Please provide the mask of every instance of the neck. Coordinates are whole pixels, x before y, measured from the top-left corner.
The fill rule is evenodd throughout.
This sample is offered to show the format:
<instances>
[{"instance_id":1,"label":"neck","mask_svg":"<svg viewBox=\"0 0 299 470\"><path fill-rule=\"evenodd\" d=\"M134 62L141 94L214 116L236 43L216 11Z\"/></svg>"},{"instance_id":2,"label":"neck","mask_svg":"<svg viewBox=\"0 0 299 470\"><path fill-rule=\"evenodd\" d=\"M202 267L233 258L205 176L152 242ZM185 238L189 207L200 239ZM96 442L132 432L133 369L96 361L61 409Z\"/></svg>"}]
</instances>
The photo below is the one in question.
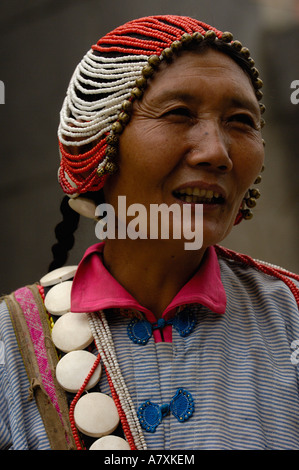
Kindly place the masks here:
<instances>
[{"instance_id":1,"label":"neck","mask_svg":"<svg viewBox=\"0 0 299 470\"><path fill-rule=\"evenodd\" d=\"M107 240L103 252L104 263L107 269L114 277L140 304L148 309L159 319L167 306L183 286L192 276L199 266L204 256L205 249L193 251L187 251L176 245L172 246L165 241L154 240L150 242L147 240Z\"/></svg>"}]
</instances>

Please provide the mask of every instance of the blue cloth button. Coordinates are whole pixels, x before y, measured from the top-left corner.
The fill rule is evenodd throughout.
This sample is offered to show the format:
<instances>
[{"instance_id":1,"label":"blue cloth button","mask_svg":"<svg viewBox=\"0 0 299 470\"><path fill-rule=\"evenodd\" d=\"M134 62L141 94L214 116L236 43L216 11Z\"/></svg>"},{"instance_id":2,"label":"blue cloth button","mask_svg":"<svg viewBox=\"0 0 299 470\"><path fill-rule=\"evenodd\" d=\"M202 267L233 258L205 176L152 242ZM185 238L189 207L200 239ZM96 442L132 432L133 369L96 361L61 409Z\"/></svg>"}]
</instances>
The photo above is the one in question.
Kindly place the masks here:
<instances>
[{"instance_id":1,"label":"blue cloth button","mask_svg":"<svg viewBox=\"0 0 299 470\"><path fill-rule=\"evenodd\" d=\"M127 328L129 338L136 344L142 344L142 345L146 344L152 335L152 327L150 323L148 321L144 320L140 320L136 318L133 318L130 322Z\"/></svg>"},{"instance_id":2,"label":"blue cloth button","mask_svg":"<svg viewBox=\"0 0 299 470\"><path fill-rule=\"evenodd\" d=\"M180 336L185 337L189 335L194 329L196 322L196 316L195 312L194 312L188 308L187 308L176 314L176 315L173 320L173 327L177 330L180 335Z\"/></svg>"},{"instance_id":3,"label":"blue cloth button","mask_svg":"<svg viewBox=\"0 0 299 470\"><path fill-rule=\"evenodd\" d=\"M166 324L166 321L162 318L160 318L157 322L157 328L164 328Z\"/></svg>"},{"instance_id":4,"label":"blue cloth button","mask_svg":"<svg viewBox=\"0 0 299 470\"><path fill-rule=\"evenodd\" d=\"M176 417L178 421L183 422L189 419L192 415L194 411L194 402L190 392L182 388L177 390L176 394L174 395L169 404L164 404L160 406L148 400L141 405L138 410L137 413L142 428L149 432L155 432L162 419L171 412Z\"/></svg>"},{"instance_id":5,"label":"blue cloth button","mask_svg":"<svg viewBox=\"0 0 299 470\"><path fill-rule=\"evenodd\" d=\"M193 413L194 409L194 402L191 393L186 390L182 389L178 389L175 395L172 399L170 403L170 409L174 416L180 421L185 421L191 417Z\"/></svg>"},{"instance_id":6,"label":"blue cloth button","mask_svg":"<svg viewBox=\"0 0 299 470\"><path fill-rule=\"evenodd\" d=\"M167 325L172 325L174 327L181 337L185 337L189 335L194 330L196 323L196 313L189 308L186 308L176 314L173 318L169 320L165 320L164 318L160 318L157 322L152 324L148 321L144 319L133 318L130 322L127 329L129 338L136 344L143 345L147 344L148 341L152 335L153 331L154 330L163 328Z\"/></svg>"},{"instance_id":7,"label":"blue cloth button","mask_svg":"<svg viewBox=\"0 0 299 470\"><path fill-rule=\"evenodd\" d=\"M155 432L156 428L161 423L162 419L162 414L161 409L159 405L155 404L148 400L139 407L137 414L142 428L149 432Z\"/></svg>"}]
</instances>

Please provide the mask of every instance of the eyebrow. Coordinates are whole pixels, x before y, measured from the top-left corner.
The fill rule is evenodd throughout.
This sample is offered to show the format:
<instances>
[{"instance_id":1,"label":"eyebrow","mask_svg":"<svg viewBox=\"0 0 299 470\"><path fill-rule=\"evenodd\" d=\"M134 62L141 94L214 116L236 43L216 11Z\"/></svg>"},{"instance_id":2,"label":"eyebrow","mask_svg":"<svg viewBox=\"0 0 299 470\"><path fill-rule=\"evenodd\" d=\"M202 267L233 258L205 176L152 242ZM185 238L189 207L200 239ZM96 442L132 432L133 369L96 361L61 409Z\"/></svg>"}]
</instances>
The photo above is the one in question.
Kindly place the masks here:
<instances>
[{"instance_id":1,"label":"eyebrow","mask_svg":"<svg viewBox=\"0 0 299 470\"><path fill-rule=\"evenodd\" d=\"M243 108L247 109L255 114L259 114L260 110L258 102L244 96L241 97L237 96L230 97L224 97L224 99L228 105L234 108ZM180 100L187 103L194 101L194 95L187 91L187 92L181 90L177 91L171 90L163 90L163 92L158 96L158 100L161 104L169 102L173 100Z\"/></svg>"},{"instance_id":2,"label":"eyebrow","mask_svg":"<svg viewBox=\"0 0 299 470\"><path fill-rule=\"evenodd\" d=\"M194 95L188 92L184 92L180 90L179 91L169 90L164 90L156 99L158 98L159 102L162 103L174 100L175 99L179 99L186 102L191 101L193 101L194 97Z\"/></svg>"},{"instance_id":3,"label":"eyebrow","mask_svg":"<svg viewBox=\"0 0 299 470\"><path fill-rule=\"evenodd\" d=\"M259 114L260 112L260 108L257 100L255 101L246 97L239 98L237 97L232 97L234 98L230 99L230 103L233 107L240 108L245 108L255 113Z\"/></svg>"}]
</instances>

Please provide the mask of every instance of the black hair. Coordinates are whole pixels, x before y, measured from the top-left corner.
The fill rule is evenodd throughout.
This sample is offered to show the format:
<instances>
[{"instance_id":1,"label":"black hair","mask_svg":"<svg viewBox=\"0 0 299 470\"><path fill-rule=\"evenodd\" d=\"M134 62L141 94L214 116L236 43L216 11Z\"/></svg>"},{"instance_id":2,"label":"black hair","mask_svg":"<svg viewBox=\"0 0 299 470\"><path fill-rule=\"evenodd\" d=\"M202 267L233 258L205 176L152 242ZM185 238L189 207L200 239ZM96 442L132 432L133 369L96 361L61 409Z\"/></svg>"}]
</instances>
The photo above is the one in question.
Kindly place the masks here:
<instances>
[{"instance_id":1,"label":"black hair","mask_svg":"<svg viewBox=\"0 0 299 470\"><path fill-rule=\"evenodd\" d=\"M78 227L80 216L74 211L70 207L68 203L69 198L68 196L64 196L61 202L60 211L63 217L62 221L55 227L55 234L57 241L52 247L53 260L49 266L48 271L51 271L64 265L67 260L68 256L68 252L73 248L75 240L74 233Z\"/></svg>"},{"instance_id":2,"label":"black hair","mask_svg":"<svg viewBox=\"0 0 299 470\"><path fill-rule=\"evenodd\" d=\"M74 234L79 225L80 219L80 215L71 208L68 203L69 199L69 196L64 196L61 202L60 209L62 216L62 221L57 224L55 228L55 234L57 241L52 247L53 260L48 267L49 272L64 265L68 259L69 251L73 248L75 241ZM101 190L93 192L88 192L84 195L86 198L91 199L98 205L104 202L104 196L102 188Z\"/></svg>"}]
</instances>

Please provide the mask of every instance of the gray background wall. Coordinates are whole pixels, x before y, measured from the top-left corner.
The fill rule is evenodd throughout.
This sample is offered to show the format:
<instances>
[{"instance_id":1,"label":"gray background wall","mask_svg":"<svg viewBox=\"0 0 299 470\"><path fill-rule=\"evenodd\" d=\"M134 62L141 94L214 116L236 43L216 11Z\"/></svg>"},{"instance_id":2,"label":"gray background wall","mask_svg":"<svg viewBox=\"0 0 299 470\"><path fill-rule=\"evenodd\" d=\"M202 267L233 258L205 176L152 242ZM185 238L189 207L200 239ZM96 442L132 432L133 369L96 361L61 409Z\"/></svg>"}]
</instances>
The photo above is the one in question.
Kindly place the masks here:
<instances>
[{"instance_id":1,"label":"gray background wall","mask_svg":"<svg viewBox=\"0 0 299 470\"><path fill-rule=\"evenodd\" d=\"M1 220L0 241L1 263L0 292L6 293L22 285L36 281L46 272L51 258L51 247L55 241L54 228L60 219L59 209L62 193L57 183L58 151L56 135L60 109L71 74L85 53L97 39L116 26L136 17L155 14L180 14L193 16L224 30L229 30L250 49L265 82L266 126L264 132L266 143L266 168L260 188L262 194L252 220L237 226L223 245L299 272L298 241L298 183L299 105L293 105L290 100L292 80L299 80L299 0L165 0L138 1L131 0L2 0L0 6L0 79L5 85L5 104L0 104L0 208ZM76 238L76 244L69 259L69 263L77 263L88 245L97 242L92 222L85 220L80 223Z\"/></svg>"}]
</instances>

